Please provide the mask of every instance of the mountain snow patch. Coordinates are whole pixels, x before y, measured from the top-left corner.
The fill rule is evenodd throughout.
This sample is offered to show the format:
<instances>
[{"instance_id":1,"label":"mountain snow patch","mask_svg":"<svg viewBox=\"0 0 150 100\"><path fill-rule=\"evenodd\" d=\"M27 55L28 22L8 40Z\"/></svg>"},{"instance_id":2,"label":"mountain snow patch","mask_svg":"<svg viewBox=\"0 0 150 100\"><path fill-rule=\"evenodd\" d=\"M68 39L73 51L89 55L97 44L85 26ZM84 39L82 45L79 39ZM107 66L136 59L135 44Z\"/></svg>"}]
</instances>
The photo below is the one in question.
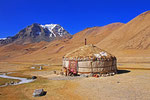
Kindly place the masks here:
<instances>
[{"instance_id":1,"label":"mountain snow patch","mask_svg":"<svg viewBox=\"0 0 150 100\"><path fill-rule=\"evenodd\" d=\"M61 27L59 24L45 24L45 25L40 25L42 27L45 28L49 30L49 32L52 33L49 35L49 37L56 37L58 34L60 37L63 37L63 35L65 35L64 31L65 31L63 27ZM57 32L56 32L57 31ZM56 34L57 33L57 34Z\"/></svg>"},{"instance_id":2,"label":"mountain snow patch","mask_svg":"<svg viewBox=\"0 0 150 100\"><path fill-rule=\"evenodd\" d=\"M0 38L0 40L6 40L8 38Z\"/></svg>"}]
</instances>

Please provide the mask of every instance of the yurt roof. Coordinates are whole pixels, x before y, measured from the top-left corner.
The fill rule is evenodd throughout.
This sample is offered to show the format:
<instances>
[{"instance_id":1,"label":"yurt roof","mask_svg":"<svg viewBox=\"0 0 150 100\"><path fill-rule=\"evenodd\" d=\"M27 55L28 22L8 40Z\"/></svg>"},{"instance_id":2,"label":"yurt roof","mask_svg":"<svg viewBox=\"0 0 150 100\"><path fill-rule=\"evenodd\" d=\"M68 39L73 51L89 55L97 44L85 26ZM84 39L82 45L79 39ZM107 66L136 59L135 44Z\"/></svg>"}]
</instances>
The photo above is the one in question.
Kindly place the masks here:
<instances>
[{"instance_id":1,"label":"yurt roof","mask_svg":"<svg viewBox=\"0 0 150 100\"><path fill-rule=\"evenodd\" d=\"M88 58L86 57L91 58L107 58L114 57L114 56L104 50L101 49L91 44L89 45L85 45L74 50L68 53L63 57L66 58Z\"/></svg>"}]
</instances>

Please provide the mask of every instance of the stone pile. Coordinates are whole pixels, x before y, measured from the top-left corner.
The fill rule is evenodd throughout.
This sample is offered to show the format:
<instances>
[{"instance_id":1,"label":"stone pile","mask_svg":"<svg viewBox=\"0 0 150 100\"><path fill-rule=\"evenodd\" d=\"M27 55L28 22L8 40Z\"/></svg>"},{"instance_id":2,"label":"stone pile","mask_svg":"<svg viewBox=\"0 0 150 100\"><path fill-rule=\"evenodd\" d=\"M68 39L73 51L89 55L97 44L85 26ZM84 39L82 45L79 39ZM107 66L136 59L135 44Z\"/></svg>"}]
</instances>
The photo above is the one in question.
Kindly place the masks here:
<instances>
[{"instance_id":1,"label":"stone pile","mask_svg":"<svg viewBox=\"0 0 150 100\"><path fill-rule=\"evenodd\" d=\"M33 96L35 97L42 96L46 95L46 92L42 89L38 89L34 90Z\"/></svg>"}]
</instances>

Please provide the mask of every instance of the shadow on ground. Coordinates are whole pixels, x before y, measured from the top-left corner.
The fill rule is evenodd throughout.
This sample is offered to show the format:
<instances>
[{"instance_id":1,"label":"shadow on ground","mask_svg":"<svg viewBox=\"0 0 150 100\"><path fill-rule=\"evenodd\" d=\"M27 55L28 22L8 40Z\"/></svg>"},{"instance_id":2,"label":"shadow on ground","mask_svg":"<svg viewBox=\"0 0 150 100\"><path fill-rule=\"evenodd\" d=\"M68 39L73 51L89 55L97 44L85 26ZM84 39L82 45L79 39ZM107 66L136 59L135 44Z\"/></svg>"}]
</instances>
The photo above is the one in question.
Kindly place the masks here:
<instances>
[{"instance_id":1,"label":"shadow on ground","mask_svg":"<svg viewBox=\"0 0 150 100\"><path fill-rule=\"evenodd\" d=\"M47 93L47 91L44 91L42 96L45 96Z\"/></svg>"},{"instance_id":2,"label":"shadow on ground","mask_svg":"<svg viewBox=\"0 0 150 100\"><path fill-rule=\"evenodd\" d=\"M131 72L132 71L126 70L117 70L118 75L119 74L123 74Z\"/></svg>"}]
</instances>

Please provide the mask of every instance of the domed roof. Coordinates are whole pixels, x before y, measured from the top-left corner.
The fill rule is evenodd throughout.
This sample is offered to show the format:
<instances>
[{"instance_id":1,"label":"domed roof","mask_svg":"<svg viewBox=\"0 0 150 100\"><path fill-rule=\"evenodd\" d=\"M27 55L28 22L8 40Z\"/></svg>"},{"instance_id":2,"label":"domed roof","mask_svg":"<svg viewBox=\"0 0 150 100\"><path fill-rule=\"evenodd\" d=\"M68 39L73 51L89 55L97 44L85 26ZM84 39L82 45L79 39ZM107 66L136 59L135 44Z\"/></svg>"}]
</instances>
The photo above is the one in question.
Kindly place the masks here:
<instances>
[{"instance_id":1,"label":"domed roof","mask_svg":"<svg viewBox=\"0 0 150 100\"><path fill-rule=\"evenodd\" d=\"M81 47L79 47L79 48L72 51L64 56L64 58L68 58L71 59L78 58L76 59L81 58L93 58L91 59L98 58L110 58L114 57L114 56L107 52L91 44L89 45L85 45Z\"/></svg>"}]
</instances>

